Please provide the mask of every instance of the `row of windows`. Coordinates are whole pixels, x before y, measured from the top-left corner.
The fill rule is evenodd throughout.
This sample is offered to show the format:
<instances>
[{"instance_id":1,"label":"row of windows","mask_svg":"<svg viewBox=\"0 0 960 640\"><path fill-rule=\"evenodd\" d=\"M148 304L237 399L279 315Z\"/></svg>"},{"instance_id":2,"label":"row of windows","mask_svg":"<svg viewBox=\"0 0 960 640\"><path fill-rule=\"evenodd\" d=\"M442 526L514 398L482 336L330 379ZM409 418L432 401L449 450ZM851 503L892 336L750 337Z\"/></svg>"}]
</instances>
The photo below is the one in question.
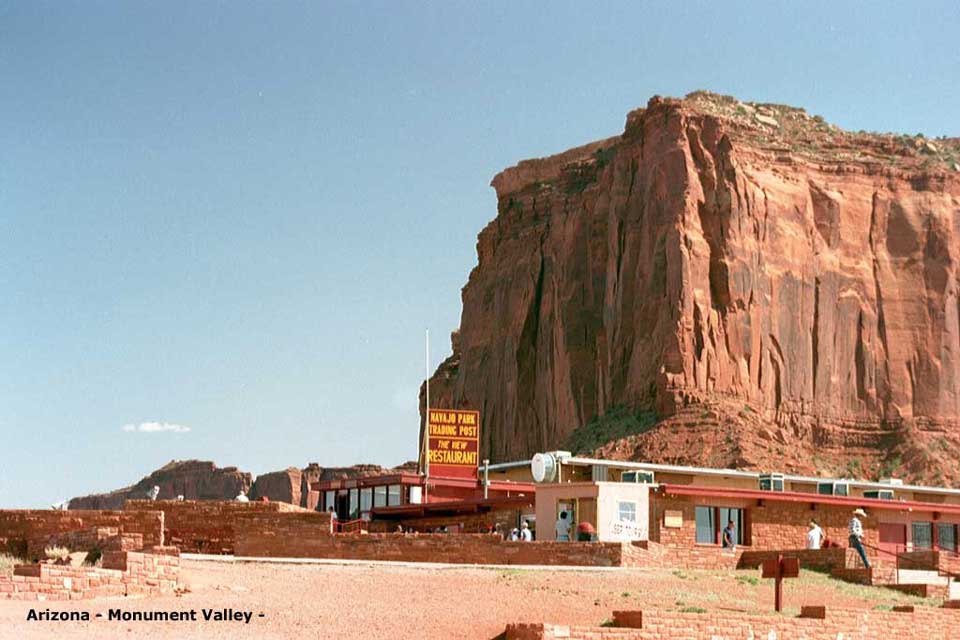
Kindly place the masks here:
<instances>
[{"instance_id":1,"label":"row of windows","mask_svg":"<svg viewBox=\"0 0 960 640\"><path fill-rule=\"evenodd\" d=\"M934 547L934 528L933 523L927 522L912 522L912 535L913 545L915 549L929 549ZM937 537L935 546L941 549L953 551L957 551L957 529L956 525L947 523L937 523L936 528Z\"/></svg>"},{"instance_id":2,"label":"row of windows","mask_svg":"<svg viewBox=\"0 0 960 640\"><path fill-rule=\"evenodd\" d=\"M385 485L365 488L336 491L332 490L325 492L323 510L327 511L332 507L341 517L358 518L361 513L369 511L373 508L389 506L397 506L402 504L402 485ZM338 504L338 495L345 503Z\"/></svg>"}]
</instances>

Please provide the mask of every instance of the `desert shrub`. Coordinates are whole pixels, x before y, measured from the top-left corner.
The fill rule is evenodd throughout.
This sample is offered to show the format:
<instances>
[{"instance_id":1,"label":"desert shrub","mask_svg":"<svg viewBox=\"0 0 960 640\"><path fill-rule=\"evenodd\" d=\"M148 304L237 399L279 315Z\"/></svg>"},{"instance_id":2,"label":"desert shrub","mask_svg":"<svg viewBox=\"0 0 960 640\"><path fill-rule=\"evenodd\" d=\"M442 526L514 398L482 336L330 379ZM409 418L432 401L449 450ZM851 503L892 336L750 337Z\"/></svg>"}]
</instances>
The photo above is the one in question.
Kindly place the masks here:
<instances>
[{"instance_id":1,"label":"desert shrub","mask_svg":"<svg viewBox=\"0 0 960 640\"><path fill-rule=\"evenodd\" d=\"M14 566L18 564L24 564L26 560L13 555L4 553L0 555L0 576L12 576Z\"/></svg>"},{"instance_id":2,"label":"desert shrub","mask_svg":"<svg viewBox=\"0 0 960 640\"><path fill-rule=\"evenodd\" d=\"M53 546L44 548L44 554L47 559L63 562L69 558L70 552L68 548L60 546Z\"/></svg>"},{"instance_id":3,"label":"desert shrub","mask_svg":"<svg viewBox=\"0 0 960 640\"><path fill-rule=\"evenodd\" d=\"M84 559L84 564L91 566L102 566L102 552L99 548L95 548L89 551Z\"/></svg>"}]
</instances>

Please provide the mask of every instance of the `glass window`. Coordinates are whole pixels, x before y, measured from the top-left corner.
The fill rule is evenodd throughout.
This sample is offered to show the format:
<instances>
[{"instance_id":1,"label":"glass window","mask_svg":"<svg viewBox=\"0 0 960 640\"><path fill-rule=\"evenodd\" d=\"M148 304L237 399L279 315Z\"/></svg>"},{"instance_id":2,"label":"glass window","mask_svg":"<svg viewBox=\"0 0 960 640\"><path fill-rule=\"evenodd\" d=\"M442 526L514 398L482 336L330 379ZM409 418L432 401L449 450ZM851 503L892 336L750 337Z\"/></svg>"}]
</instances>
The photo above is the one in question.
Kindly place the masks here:
<instances>
[{"instance_id":1,"label":"glass window","mask_svg":"<svg viewBox=\"0 0 960 640\"><path fill-rule=\"evenodd\" d=\"M364 488L360 490L360 512L366 512L370 510L372 506L373 500L373 492L372 488Z\"/></svg>"},{"instance_id":2,"label":"glass window","mask_svg":"<svg viewBox=\"0 0 960 640\"><path fill-rule=\"evenodd\" d=\"M374 489L374 507L381 507L386 506L387 502L387 486L375 486Z\"/></svg>"},{"instance_id":3,"label":"glass window","mask_svg":"<svg viewBox=\"0 0 960 640\"><path fill-rule=\"evenodd\" d=\"M823 482L817 484L817 493L821 495L833 495L834 489L833 483L827 483Z\"/></svg>"},{"instance_id":4,"label":"glass window","mask_svg":"<svg viewBox=\"0 0 960 640\"><path fill-rule=\"evenodd\" d=\"M636 503L632 502L618 502L618 512L620 521L636 522Z\"/></svg>"},{"instance_id":5,"label":"glass window","mask_svg":"<svg viewBox=\"0 0 960 640\"><path fill-rule=\"evenodd\" d=\"M359 489L351 489L349 493L349 516L351 519L355 519L359 517Z\"/></svg>"},{"instance_id":6,"label":"glass window","mask_svg":"<svg viewBox=\"0 0 960 640\"><path fill-rule=\"evenodd\" d=\"M695 511L696 529L696 542L702 544L716 544L715 511L714 507L709 507L697 506Z\"/></svg>"},{"instance_id":7,"label":"glass window","mask_svg":"<svg viewBox=\"0 0 960 640\"><path fill-rule=\"evenodd\" d=\"M956 536L956 525L945 523L938 523L937 528L938 542L937 547L944 550L957 551Z\"/></svg>"},{"instance_id":8,"label":"glass window","mask_svg":"<svg viewBox=\"0 0 960 640\"><path fill-rule=\"evenodd\" d=\"M325 491L325 500L322 511L329 511L330 507L336 508L335 499L335 491Z\"/></svg>"},{"instance_id":9,"label":"glass window","mask_svg":"<svg viewBox=\"0 0 960 640\"><path fill-rule=\"evenodd\" d=\"M388 506L396 506L401 504L401 485L390 485L388 488Z\"/></svg>"},{"instance_id":10,"label":"glass window","mask_svg":"<svg viewBox=\"0 0 960 640\"><path fill-rule=\"evenodd\" d=\"M846 483L836 483L834 486L834 495L841 496L849 496L849 485Z\"/></svg>"},{"instance_id":11,"label":"glass window","mask_svg":"<svg viewBox=\"0 0 960 640\"><path fill-rule=\"evenodd\" d=\"M913 545L914 549L927 549L932 548L932 524L928 522L912 522Z\"/></svg>"}]
</instances>

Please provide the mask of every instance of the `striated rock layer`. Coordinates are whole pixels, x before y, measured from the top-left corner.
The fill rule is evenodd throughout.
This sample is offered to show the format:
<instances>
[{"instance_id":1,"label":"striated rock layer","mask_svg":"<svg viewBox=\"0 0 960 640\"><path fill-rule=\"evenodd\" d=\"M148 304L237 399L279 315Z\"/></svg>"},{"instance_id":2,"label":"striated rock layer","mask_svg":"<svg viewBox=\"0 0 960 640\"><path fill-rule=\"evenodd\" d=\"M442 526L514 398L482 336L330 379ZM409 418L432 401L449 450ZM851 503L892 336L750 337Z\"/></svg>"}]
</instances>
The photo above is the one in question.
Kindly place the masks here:
<instances>
[{"instance_id":1,"label":"striated rock layer","mask_svg":"<svg viewBox=\"0 0 960 640\"><path fill-rule=\"evenodd\" d=\"M544 159L524 161L494 177L499 213L477 238L478 263L463 290L462 324L453 337L453 352L431 379L432 406L479 409L482 421L482 452L497 462L563 446L577 429L616 408L655 410L659 421L653 428L606 445L600 452L610 457L870 476L893 474L916 480L958 480L960 421L960 140L844 132L793 107L742 103L727 97L698 92L682 100L653 98L646 108L629 113L623 134Z\"/></svg>"}]
</instances>

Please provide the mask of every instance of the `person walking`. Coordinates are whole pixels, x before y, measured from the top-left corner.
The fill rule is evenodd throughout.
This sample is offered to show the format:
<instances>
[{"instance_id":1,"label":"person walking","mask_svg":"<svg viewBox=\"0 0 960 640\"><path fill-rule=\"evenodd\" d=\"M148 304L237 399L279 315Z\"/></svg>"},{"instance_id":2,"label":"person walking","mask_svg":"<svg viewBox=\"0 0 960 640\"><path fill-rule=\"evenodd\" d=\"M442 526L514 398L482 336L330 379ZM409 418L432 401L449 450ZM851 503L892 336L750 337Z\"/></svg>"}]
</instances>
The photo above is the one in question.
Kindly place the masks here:
<instances>
[{"instance_id":1,"label":"person walking","mask_svg":"<svg viewBox=\"0 0 960 640\"><path fill-rule=\"evenodd\" d=\"M864 533L860 517L865 517L868 515L861 509L859 508L853 511L853 516L850 520L848 526L848 538L850 546L856 550L861 558L865 568L870 568L870 564L868 560L864 549L862 543Z\"/></svg>"},{"instance_id":2,"label":"person walking","mask_svg":"<svg viewBox=\"0 0 960 640\"><path fill-rule=\"evenodd\" d=\"M816 550L820 550L824 537L824 533L815 520L811 520L809 524L809 529L807 533L807 549Z\"/></svg>"}]
</instances>

